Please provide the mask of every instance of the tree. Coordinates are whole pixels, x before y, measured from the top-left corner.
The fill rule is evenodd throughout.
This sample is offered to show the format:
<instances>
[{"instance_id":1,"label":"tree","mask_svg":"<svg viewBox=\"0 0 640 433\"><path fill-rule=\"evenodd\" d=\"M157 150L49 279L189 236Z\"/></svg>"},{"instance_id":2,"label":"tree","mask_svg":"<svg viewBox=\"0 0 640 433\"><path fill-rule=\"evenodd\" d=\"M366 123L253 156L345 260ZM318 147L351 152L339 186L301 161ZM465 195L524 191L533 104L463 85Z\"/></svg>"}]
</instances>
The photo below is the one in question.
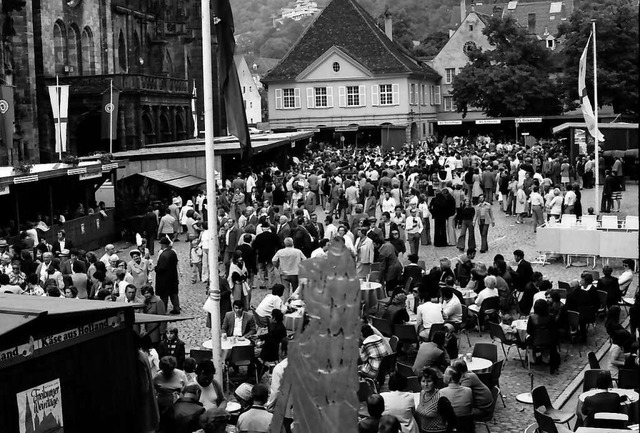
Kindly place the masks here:
<instances>
[{"instance_id":1,"label":"tree","mask_svg":"<svg viewBox=\"0 0 640 433\"><path fill-rule=\"evenodd\" d=\"M422 40L421 44L417 47L416 52L417 55L431 58L435 57L440 50L444 47L449 38L448 34L442 31L438 31L431 34Z\"/></svg>"},{"instance_id":2,"label":"tree","mask_svg":"<svg viewBox=\"0 0 640 433\"><path fill-rule=\"evenodd\" d=\"M626 114L638 118L638 81L639 31L637 2L630 0L593 0L588 2L580 2L568 20L559 26L558 37L565 37L563 53L563 73L561 79L563 94L563 101L569 110L579 106L577 87L579 59L585 47L592 28L591 20L596 19L598 86L598 105L612 105L616 113ZM593 102L593 75L592 49L590 44L587 66L587 89Z\"/></svg>"},{"instance_id":3,"label":"tree","mask_svg":"<svg viewBox=\"0 0 640 433\"><path fill-rule=\"evenodd\" d=\"M487 36L489 44L496 48L486 51L477 48L469 53L470 63L462 69L453 82L453 99L459 110L465 117L469 107L477 107L490 117L558 114L562 111L557 84L551 78L553 66L550 52L534 37L530 35L510 17L505 19L490 18L487 25L483 30L483 34Z\"/></svg>"}]
</instances>

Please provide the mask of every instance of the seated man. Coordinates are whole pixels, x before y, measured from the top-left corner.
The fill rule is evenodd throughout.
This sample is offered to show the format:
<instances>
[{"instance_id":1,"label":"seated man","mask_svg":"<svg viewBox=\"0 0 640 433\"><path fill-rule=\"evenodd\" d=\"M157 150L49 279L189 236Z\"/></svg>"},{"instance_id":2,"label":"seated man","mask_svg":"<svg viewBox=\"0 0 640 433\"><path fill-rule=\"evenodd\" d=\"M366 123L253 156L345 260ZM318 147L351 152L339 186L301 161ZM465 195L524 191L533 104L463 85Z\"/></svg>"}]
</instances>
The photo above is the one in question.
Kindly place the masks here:
<instances>
[{"instance_id":1,"label":"seated man","mask_svg":"<svg viewBox=\"0 0 640 433\"><path fill-rule=\"evenodd\" d=\"M446 323L454 324L454 327L460 327L462 320L462 305L458 297L454 295L453 288L448 286L444 286L441 290L443 300L442 302L443 312L443 316Z\"/></svg>"},{"instance_id":2,"label":"seated man","mask_svg":"<svg viewBox=\"0 0 640 433\"><path fill-rule=\"evenodd\" d=\"M418 255L412 253L407 256L409 263L404 267L402 277L402 281L407 282L409 278L412 278L412 282L410 288L417 287L421 282L424 274L424 270L417 264L418 260Z\"/></svg>"},{"instance_id":3,"label":"seated man","mask_svg":"<svg viewBox=\"0 0 640 433\"><path fill-rule=\"evenodd\" d=\"M242 300L235 300L233 303L233 311L226 313L222 324L221 333L226 333L227 336L237 336L248 337L257 333L256 325L252 314L244 311L244 304Z\"/></svg>"},{"instance_id":4,"label":"seated man","mask_svg":"<svg viewBox=\"0 0 640 433\"><path fill-rule=\"evenodd\" d=\"M361 330L363 341L362 345L360 348L360 359L362 363L359 367L359 374L365 377L376 379L378 374L379 367L383 357L389 354L384 344L383 339L381 336L375 334L372 328L368 325L363 325Z\"/></svg>"},{"instance_id":5,"label":"seated man","mask_svg":"<svg viewBox=\"0 0 640 433\"><path fill-rule=\"evenodd\" d=\"M473 413L474 417L482 417L488 414L493 403L493 397L491 391L478 377L475 373L468 371L466 363L463 359L458 359L453 362L452 367L461 373L460 385L468 387L472 390L473 406Z\"/></svg>"},{"instance_id":6,"label":"seated man","mask_svg":"<svg viewBox=\"0 0 640 433\"><path fill-rule=\"evenodd\" d=\"M384 400L384 410L383 415L392 415L396 417L400 423L402 433L419 433L419 428L414 418L414 411L415 405L413 396L411 392L405 391L407 383L406 378L396 372L389 379L389 392L384 392L380 394Z\"/></svg>"},{"instance_id":7,"label":"seated man","mask_svg":"<svg viewBox=\"0 0 640 433\"><path fill-rule=\"evenodd\" d=\"M445 371L443 379L446 386L439 391L440 395L446 397L450 402L457 418L473 415L472 414L473 403L472 390L469 388L460 384L462 376L460 372L452 367L448 367Z\"/></svg>"},{"instance_id":8,"label":"seated man","mask_svg":"<svg viewBox=\"0 0 640 433\"><path fill-rule=\"evenodd\" d=\"M249 410L239 416L237 426L238 432L264 433L268 432L273 417L272 413L268 412L265 406L269 396L269 390L265 384L257 384L252 389L251 393L253 404Z\"/></svg>"},{"instance_id":9,"label":"seated man","mask_svg":"<svg viewBox=\"0 0 640 433\"><path fill-rule=\"evenodd\" d=\"M599 412L607 412L620 413L620 403L627 397L623 397L616 393L607 391L610 385L610 377L607 372L601 371L596 379L596 386L599 392L586 398L582 406L581 411L584 416L584 426L588 427L593 425L594 415Z\"/></svg>"},{"instance_id":10,"label":"seated man","mask_svg":"<svg viewBox=\"0 0 640 433\"><path fill-rule=\"evenodd\" d=\"M422 341L427 341L430 333L431 325L436 324L444 324L443 310L443 306L434 298L429 301L422 304L417 307L417 327L419 336Z\"/></svg>"},{"instance_id":11,"label":"seated man","mask_svg":"<svg viewBox=\"0 0 640 433\"><path fill-rule=\"evenodd\" d=\"M417 355L412 368L416 376L420 376L423 369L429 367L441 373L446 369L449 364L450 359L448 354L444 347L446 335L444 331L436 331L434 334L431 342L425 342L420 345Z\"/></svg>"}]
</instances>

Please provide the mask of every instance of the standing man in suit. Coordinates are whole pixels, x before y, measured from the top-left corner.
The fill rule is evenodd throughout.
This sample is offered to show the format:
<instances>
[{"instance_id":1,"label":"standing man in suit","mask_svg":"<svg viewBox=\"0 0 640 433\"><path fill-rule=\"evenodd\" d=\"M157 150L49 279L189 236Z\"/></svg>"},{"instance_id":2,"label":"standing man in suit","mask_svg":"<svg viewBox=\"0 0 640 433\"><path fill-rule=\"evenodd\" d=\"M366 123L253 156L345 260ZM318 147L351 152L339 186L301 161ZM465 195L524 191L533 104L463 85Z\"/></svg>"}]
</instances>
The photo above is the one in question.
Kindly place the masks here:
<instances>
[{"instance_id":1,"label":"standing man in suit","mask_svg":"<svg viewBox=\"0 0 640 433\"><path fill-rule=\"evenodd\" d=\"M170 298L173 308L169 314L180 314L180 305L178 292L179 288L178 261L177 255L171 245L171 241L165 237L160 240L161 251L155 268L156 274L156 292L165 305L165 309L168 310L168 302Z\"/></svg>"},{"instance_id":2,"label":"standing man in suit","mask_svg":"<svg viewBox=\"0 0 640 433\"><path fill-rule=\"evenodd\" d=\"M242 300L235 300L233 303L233 311L225 314L222 325L221 332L227 334L227 336L246 337L256 334L256 324L252 314L244 311L244 306Z\"/></svg>"},{"instance_id":3,"label":"standing man in suit","mask_svg":"<svg viewBox=\"0 0 640 433\"><path fill-rule=\"evenodd\" d=\"M278 224L276 229L276 233L280 239L280 244L284 246L284 239L292 236L292 231L288 221L288 219L285 215L281 215L279 218Z\"/></svg>"},{"instance_id":4,"label":"standing man in suit","mask_svg":"<svg viewBox=\"0 0 640 433\"><path fill-rule=\"evenodd\" d=\"M317 219L317 215L315 213L311 213L309 222L305 226L310 234L313 238L313 245L314 249L318 247L318 241L324 237L324 226L318 223Z\"/></svg>"},{"instance_id":5,"label":"standing man in suit","mask_svg":"<svg viewBox=\"0 0 640 433\"><path fill-rule=\"evenodd\" d=\"M517 267L516 271L517 275L516 284L515 283L516 289L522 292L528 282L530 282L533 274L533 270L530 262L524 260L524 251L518 249L513 252L515 262L517 263Z\"/></svg>"},{"instance_id":6,"label":"standing man in suit","mask_svg":"<svg viewBox=\"0 0 640 433\"><path fill-rule=\"evenodd\" d=\"M489 204L493 205L493 199L495 191L495 175L492 169L491 165L488 164L482 174L482 180L483 188L485 199Z\"/></svg>"},{"instance_id":7,"label":"standing man in suit","mask_svg":"<svg viewBox=\"0 0 640 433\"><path fill-rule=\"evenodd\" d=\"M58 257L61 251L65 249L69 250L74 246L72 241L66 238L66 234L64 229L60 229L57 233L57 240L53 244L52 252L53 252L55 257Z\"/></svg>"}]
</instances>

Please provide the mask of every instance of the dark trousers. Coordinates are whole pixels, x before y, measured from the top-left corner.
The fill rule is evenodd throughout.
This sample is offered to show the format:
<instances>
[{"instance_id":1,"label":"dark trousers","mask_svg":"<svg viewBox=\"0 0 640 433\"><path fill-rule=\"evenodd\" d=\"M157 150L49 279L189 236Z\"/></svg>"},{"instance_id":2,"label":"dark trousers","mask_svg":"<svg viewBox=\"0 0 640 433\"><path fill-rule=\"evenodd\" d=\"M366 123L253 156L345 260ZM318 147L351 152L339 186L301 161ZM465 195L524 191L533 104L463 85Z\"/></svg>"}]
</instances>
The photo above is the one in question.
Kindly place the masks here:
<instances>
[{"instance_id":1,"label":"dark trousers","mask_svg":"<svg viewBox=\"0 0 640 433\"><path fill-rule=\"evenodd\" d=\"M172 306L173 307L173 311L180 312L180 303L178 294L176 293L177 294L172 294L168 295L160 296L160 298L163 302L165 306L166 311L169 312L169 306L168 302L170 298Z\"/></svg>"},{"instance_id":2,"label":"dark trousers","mask_svg":"<svg viewBox=\"0 0 640 433\"><path fill-rule=\"evenodd\" d=\"M604 212L609 212L612 210L613 206L613 200L611 195L602 193L601 206L601 211Z\"/></svg>"},{"instance_id":3,"label":"dark trousers","mask_svg":"<svg viewBox=\"0 0 640 433\"><path fill-rule=\"evenodd\" d=\"M422 245L431 245L430 221L430 219L428 218L424 218L422 219L423 223L423 230L421 233L421 241Z\"/></svg>"},{"instance_id":4,"label":"dark trousers","mask_svg":"<svg viewBox=\"0 0 640 433\"><path fill-rule=\"evenodd\" d=\"M472 220L462 220L461 225L461 232L457 242L457 249L465 249L466 240L466 236L467 230L469 234L468 248L476 249L476 245L475 236L473 222Z\"/></svg>"},{"instance_id":5,"label":"dark trousers","mask_svg":"<svg viewBox=\"0 0 640 433\"><path fill-rule=\"evenodd\" d=\"M150 233L152 234L147 234L146 239L146 244L149 251L149 253L152 257L154 255L154 251L156 238L156 234L154 233Z\"/></svg>"},{"instance_id":6,"label":"dark trousers","mask_svg":"<svg viewBox=\"0 0 640 433\"><path fill-rule=\"evenodd\" d=\"M434 221L435 228L434 235L434 243L433 241L434 246L439 247L447 246L446 220L446 218L435 218Z\"/></svg>"},{"instance_id":7,"label":"dark trousers","mask_svg":"<svg viewBox=\"0 0 640 433\"><path fill-rule=\"evenodd\" d=\"M480 252L484 252L488 250L488 239L487 241L488 236L489 224L484 223L481 219L479 224L479 228L481 239L481 243Z\"/></svg>"}]
</instances>

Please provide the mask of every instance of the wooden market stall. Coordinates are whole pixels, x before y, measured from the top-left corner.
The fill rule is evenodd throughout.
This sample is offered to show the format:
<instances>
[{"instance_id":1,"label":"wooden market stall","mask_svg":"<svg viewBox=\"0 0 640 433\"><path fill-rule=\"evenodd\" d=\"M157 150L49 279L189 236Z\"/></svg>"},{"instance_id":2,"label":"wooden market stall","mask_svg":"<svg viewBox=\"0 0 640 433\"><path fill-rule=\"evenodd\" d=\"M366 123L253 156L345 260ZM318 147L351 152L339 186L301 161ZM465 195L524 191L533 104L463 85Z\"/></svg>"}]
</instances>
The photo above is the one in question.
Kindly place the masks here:
<instances>
[{"instance_id":1,"label":"wooden market stall","mask_svg":"<svg viewBox=\"0 0 640 433\"><path fill-rule=\"evenodd\" d=\"M133 304L0 294L0 408L0 431L21 433L52 432L136 432L136 417L139 413L138 401L141 397L137 369L137 351L133 329L134 321L134 308Z\"/></svg>"}]
</instances>

